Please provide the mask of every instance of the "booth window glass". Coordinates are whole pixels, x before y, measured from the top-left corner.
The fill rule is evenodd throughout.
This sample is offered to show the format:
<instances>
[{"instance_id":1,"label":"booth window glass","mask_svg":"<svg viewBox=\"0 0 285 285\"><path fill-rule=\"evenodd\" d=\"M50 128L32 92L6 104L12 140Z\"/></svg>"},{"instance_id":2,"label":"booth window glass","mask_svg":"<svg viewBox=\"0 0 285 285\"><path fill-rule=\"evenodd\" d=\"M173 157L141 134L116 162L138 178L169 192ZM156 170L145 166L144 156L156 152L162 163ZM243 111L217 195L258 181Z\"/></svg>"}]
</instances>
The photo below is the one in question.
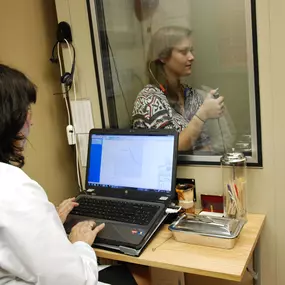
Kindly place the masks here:
<instances>
[{"instance_id":1,"label":"booth window glass","mask_svg":"<svg viewBox=\"0 0 285 285\"><path fill-rule=\"evenodd\" d=\"M183 85L192 87L201 97L205 97L210 90L218 88L219 94L225 98L225 108L224 115L219 119L207 120L204 130L211 142L211 150L195 150L179 152L178 163L201 164L218 164L222 153L233 150L243 152L247 157L248 165L262 166L260 114L259 97L257 43L255 1L242 0L117 0L87 0L91 36L94 55L94 63L97 73L101 107L105 128L130 128L135 101L139 93L149 82L149 75L147 71L148 51L152 36L155 32L164 27L182 27L190 30L193 47L192 51L195 59L192 65L191 75L182 79Z\"/></svg>"}]
</instances>

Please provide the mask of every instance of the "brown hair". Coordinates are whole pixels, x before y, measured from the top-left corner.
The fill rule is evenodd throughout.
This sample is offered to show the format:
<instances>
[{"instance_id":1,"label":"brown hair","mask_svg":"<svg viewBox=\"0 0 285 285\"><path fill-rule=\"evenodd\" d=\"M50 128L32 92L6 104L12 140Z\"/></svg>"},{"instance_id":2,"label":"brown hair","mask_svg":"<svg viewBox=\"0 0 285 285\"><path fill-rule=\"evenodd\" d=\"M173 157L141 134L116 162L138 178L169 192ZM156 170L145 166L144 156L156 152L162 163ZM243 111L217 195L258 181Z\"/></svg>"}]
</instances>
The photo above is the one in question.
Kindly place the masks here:
<instances>
[{"instance_id":1,"label":"brown hair","mask_svg":"<svg viewBox=\"0 0 285 285\"><path fill-rule=\"evenodd\" d=\"M21 167L24 165L24 157L22 153L23 149L21 146L18 146L18 142L22 141L25 137L19 134L25 123L31 103L35 103L37 95L35 85L21 72L0 63L0 115L1 113L0 122L0 162L10 164Z\"/></svg>"}]
</instances>

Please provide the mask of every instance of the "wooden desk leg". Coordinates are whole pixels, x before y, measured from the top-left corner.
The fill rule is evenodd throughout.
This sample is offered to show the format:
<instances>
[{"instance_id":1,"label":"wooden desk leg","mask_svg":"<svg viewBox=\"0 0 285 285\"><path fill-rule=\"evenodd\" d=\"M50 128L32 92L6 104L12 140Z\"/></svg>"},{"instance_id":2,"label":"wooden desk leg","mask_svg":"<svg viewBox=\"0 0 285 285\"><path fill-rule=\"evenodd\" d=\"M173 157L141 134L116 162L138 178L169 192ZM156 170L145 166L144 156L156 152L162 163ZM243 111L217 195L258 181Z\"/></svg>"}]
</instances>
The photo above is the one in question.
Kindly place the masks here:
<instances>
[{"instance_id":1,"label":"wooden desk leg","mask_svg":"<svg viewBox=\"0 0 285 285\"><path fill-rule=\"evenodd\" d=\"M151 279L151 284L154 285L185 285L185 275L183 272L179 272L170 270L152 267L151 269L150 267Z\"/></svg>"},{"instance_id":2,"label":"wooden desk leg","mask_svg":"<svg viewBox=\"0 0 285 285\"><path fill-rule=\"evenodd\" d=\"M254 250L252 258L252 263L251 268L249 265L247 269L250 274L252 275L253 279L253 284L256 285L260 285L261 281L260 280L259 272L260 264L260 240L259 240Z\"/></svg>"},{"instance_id":3,"label":"wooden desk leg","mask_svg":"<svg viewBox=\"0 0 285 285\"><path fill-rule=\"evenodd\" d=\"M150 274L149 267L141 265L131 264L127 264L128 267L136 281L138 285L151 285L151 278Z\"/></svg>"}]
</instances>

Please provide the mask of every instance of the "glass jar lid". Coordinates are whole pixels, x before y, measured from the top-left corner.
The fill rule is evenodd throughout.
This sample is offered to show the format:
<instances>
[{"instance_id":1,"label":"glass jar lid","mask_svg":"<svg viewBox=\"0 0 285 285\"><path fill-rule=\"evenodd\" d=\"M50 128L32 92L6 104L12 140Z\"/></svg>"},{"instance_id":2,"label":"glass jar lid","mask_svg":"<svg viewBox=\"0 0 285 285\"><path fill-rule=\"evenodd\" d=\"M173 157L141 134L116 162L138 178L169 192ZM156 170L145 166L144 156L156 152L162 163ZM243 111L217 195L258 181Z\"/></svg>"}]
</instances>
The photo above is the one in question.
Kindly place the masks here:
<instances>
[{"instance_id":1,"label":"glass jar lid","mask_svg":"<svg viewBox=\"0 0 285 285\"><path fill-rule=\"evenodd\" d=\"M241 163L246 161L246 158L243 153L238 152L234 152L234 148L232 152L230 152L226 153L222 156L220 161L224 164L232 164Z\"/></svg>"}]
</instances>

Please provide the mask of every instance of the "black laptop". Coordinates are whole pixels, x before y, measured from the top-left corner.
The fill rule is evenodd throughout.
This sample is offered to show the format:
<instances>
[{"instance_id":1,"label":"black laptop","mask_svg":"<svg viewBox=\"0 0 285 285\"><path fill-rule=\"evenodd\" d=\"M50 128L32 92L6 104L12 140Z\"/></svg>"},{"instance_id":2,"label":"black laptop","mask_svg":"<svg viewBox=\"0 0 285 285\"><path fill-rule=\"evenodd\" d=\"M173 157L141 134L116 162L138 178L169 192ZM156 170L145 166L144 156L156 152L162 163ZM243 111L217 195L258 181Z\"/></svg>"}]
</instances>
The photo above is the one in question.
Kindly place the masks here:
<instances>
[{"instance_id":1,"label":"black laptop","mask_svg":"<svg viewBox=\"0 0 285 285\"><path fill-rule=\"evenodd\" d=\"M119 251L126 254L138 256L167 215L165 211L173 198L175 193L177 150L177 132L172 130L147 130L91 129L89 137L88 153L86 175L86 194L80 194L77 198L79 206L73 209L64 226L67 234L77 222L88 219L94 219L98 225L103 222L107 225L98 235L93 246Z\"/></svg>"}]
</instances>

